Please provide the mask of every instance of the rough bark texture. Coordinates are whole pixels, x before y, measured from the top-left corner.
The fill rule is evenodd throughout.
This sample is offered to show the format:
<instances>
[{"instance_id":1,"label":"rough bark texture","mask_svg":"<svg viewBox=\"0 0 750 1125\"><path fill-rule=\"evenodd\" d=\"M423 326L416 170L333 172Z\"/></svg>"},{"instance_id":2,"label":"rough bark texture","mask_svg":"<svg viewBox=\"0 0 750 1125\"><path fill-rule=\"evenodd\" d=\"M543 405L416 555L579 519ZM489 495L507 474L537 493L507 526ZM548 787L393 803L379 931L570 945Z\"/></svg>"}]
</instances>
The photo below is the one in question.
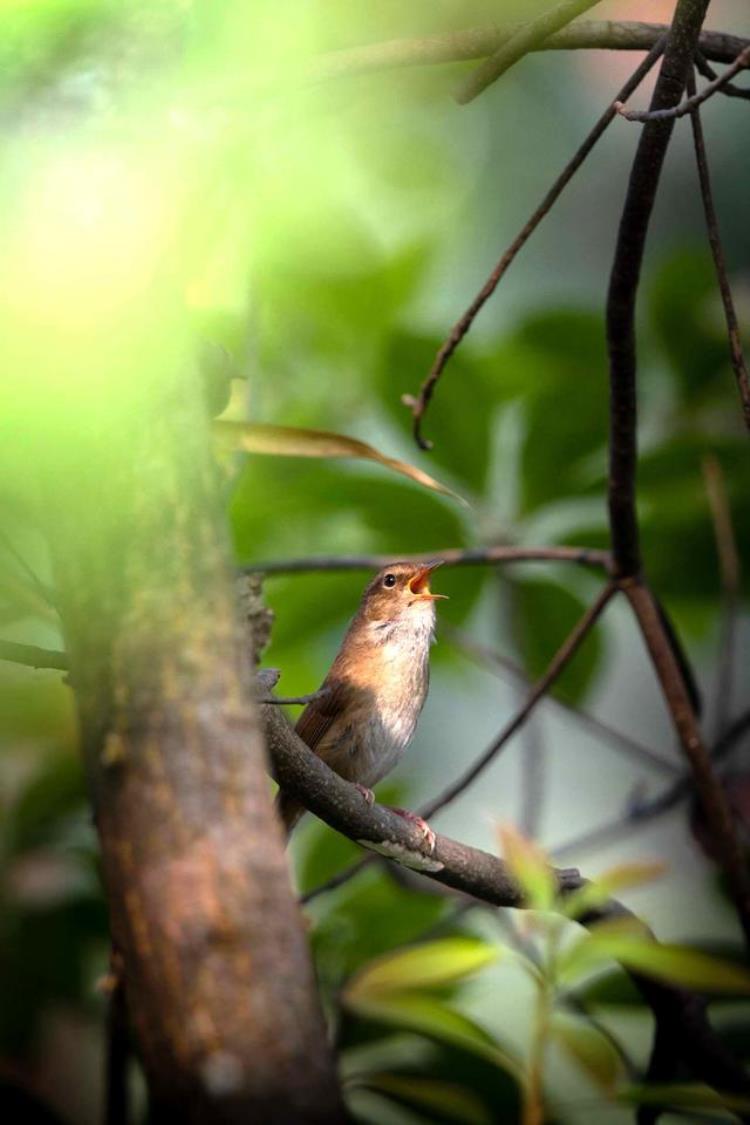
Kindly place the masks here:
<instances>
[{"instance_id":1,"label":"rough bark texture","mask_svg":"<svg viewBox=\"0 0 750 1125\"><path fill-rule=\"evenodd\" d=\"M137 392L138 401L112 402L103 389L86 404L90 426L59 445L58 477L48 481L57 582L97 826L114 942L122 957L127 1004L159 1122L333 1122L344 1119L301 917L291 892L281 833L271 807L262 734L252 699L250 656L238 615L199 384L177 375L171 383Z\"/></svg>"}]
</instances>

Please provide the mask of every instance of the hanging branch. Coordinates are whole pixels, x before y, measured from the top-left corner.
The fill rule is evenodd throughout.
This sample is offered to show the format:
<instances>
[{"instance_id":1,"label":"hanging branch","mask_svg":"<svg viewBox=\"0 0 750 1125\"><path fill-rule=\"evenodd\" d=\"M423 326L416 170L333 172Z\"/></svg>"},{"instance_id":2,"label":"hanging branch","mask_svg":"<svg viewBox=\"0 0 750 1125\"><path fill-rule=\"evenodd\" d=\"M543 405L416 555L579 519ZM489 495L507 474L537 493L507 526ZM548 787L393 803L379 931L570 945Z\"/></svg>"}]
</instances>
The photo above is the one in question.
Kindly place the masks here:
<instances>
[{"instance_id":1,"label":"hanging branch","mask_svg":"<svg viewBox=\"0 0 750 1125\"><path fill-rule=\"evenodd\" d=\"M703 471L709 505L711 512L720 571L723 604L722 609L718 660L717 665L714 714L714 736L720 738L732 713L732 692L737 646L741 568L724 476L716 456L708 455L703 460Z\"/></svg>"},{"instance_id":2,"label":"hanging branch","mask_svg":"<svg viewBox=\"0 0 750 1125\"><path fill-rule=\"evenodd\" d=\"M709 98L726 87L733 76L750 64L750 47L743 49L733 63L724 73L713 80L699 92L693 92L690 97L673 107L661 109L644 111L628 111L622 102L618 102L615 107L617 113L628 121L645 123L650 121L678 119L694 112Z\"/></svg>"},{"instance_id":3,"label":"hanging branch","mask_svg":"<svg viewBox=\"0 0 750 1125\"><path fill-rule=\"evenodd\" d=\"M422 435L422 422L437 385L447 364L470 329L476 317L494 292L502 278L531 235L552 208L564 189L584 162L615 116L615 103L630 96L654 65L662 53L665 38L661 36L601 116L574 155L564 168L535 210L503 254L487 280L466 310L454 325L438 352L432 366L416 397L404 396L401 400L411 409L414 420L414 438L421 449L429 450L432 444Z\"/></svg>"},{"instance_id":4,"label":"hanging branch","mask_svg":"<svg viewBox=\"0 0 750 1125\"><path fill-rule=\"evenodd\" d=\"M643 129L631 171L610 280L607 307L607 338L610 372L610 441L609 514L615 567L639 625L650 654L682 749L692 768L695 784L727 876L746 939L750 942L750 880L739 845L727 800L704 745L683 673L653 595L640 577L641 563L638 523L635 504L637 405L636 384L635 305L646 237L662 165L674 124L674 118L649 120ZM669 109L679 103L687 80L708 0L679 0L651 103L651 110Z\"/></svg>"},{"instance_id":5,"label":"hanging branch","mask_svg":"<svg viewBox=\"0 0 750 1125\"><path fill-rule=\"evenodd\" d=\"M701 195L708 236L724 312L728 338L730 358L738 389L745 425L750 431L750 380L740 337L739 326L728 276L725 257L719 232L718 219L715 208L700 113L696 107L691 116L691 122ZM694 77L691 71L688 80L688 89L695 90Z\"/></svg>"}]
</instances>

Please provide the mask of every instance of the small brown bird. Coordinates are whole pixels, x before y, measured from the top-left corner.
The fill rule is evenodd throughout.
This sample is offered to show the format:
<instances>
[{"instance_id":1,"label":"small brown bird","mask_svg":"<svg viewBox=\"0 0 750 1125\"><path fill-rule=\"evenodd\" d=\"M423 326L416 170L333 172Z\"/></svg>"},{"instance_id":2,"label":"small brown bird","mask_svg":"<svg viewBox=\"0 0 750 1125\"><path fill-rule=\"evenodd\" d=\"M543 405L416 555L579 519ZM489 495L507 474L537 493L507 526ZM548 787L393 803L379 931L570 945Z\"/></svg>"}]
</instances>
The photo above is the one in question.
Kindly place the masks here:
<instances>
[{"instance_id":1,"label":"small brown bird","mask_svg":"<svg viewBox=\"0 0 750 1125\"><path fill-rule=\"evenodd\" d=\"M372 787L396 766L411 740L429 687L429 649L435 633L435 601L447 596L430 592L429 581L432 572L441 564L440 560L428 564L404 562L389 564L366 587L362 600L317 698L308 704L294 728L302 740L339 775L355 784L369 804L373 803ZM276 805L289 833L305 811L300 803L280 791ZM432 848L435 835L423 820L407 810L396 811L417 823Z\"/></svg>"}]
</instances>

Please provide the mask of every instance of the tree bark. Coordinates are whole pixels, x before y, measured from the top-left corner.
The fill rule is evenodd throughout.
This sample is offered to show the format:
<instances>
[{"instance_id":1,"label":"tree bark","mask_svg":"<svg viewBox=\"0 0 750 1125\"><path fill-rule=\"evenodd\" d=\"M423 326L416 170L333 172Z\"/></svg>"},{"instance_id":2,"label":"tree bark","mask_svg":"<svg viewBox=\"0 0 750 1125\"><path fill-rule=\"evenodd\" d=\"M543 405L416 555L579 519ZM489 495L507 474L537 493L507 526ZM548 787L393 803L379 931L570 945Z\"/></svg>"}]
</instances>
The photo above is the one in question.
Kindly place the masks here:
<instances>
[{"instance_id":1,"label":"tree bark","mask_svg":"<svg viewBox=\"0 0 750 1125\"><path fill-rule=\"evenodd\" d=\"M110 908L113 940L122 957L127 1006L158 1122L335 1122L345 1120L300 911L292 895L281 831L271 807L264 743L253 700L250 654L238 613L200 383L182 368L150 385L141 377L133 391L98 384L85 402L85 426L57 428L55 471L46 475L46 512L64 628Z\"/></svg>"}]
</instances>

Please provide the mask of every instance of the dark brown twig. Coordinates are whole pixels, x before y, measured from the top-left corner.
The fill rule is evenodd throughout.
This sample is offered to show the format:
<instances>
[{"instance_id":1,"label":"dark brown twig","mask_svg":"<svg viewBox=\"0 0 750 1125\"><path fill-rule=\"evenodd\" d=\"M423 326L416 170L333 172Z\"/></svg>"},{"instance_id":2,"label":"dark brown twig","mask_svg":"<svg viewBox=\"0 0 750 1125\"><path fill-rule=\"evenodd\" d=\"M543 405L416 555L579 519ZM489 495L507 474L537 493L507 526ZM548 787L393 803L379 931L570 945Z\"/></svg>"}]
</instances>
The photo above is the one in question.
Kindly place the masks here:
<instances>
[{"instance_id":1,"label":"dark brown twig","mask_svg":"<svg viewBox=\"0 0 750 1125\"><path fill-rule=\"evenodd\" d=\"M258 573L268 576L317 572L364 570L378 570L399 558L405 561L428 561L440 558L446 566L464 566L505 564L534 561L547 562L568 562L591 568L608 570L610 563L609 552L596 549L563 546L537 547L494 546L482 548L447 548L414 554L380 554L337 556L322 556L306 558L270 560L245 564L239 569L246 574Z\"/></svg>"},{"instance_id":2,"label":"dark brown twig","mask_svg":"<svg viewBox=\"0 0 750 1125\"><path fill-rule=\"evenodd\" d=\"M718 221L714 202L700 112L696 108L691 116L691 122L700 187L709 243L711 250L725 317L731 362L739 394L745 426L750 430L750 378L745 360L740 337L739 326L728 276L725 257L719 232ZM695 89L692 70L688 78L688 89Z\"/></svg>"},{"instance_id":3,"label":"dark brown twig","mask_svg":"<svg viewBox=\"0 0 750 1125\"><path fill-rule=\"evenodd\" d=\"M537 44L542 42L552 34L569 24L577 17L596 4L599 0L561 0L554 7L543 12L536 18L523 25L494 53L472 72L456 91L455 97L458 104L468 104L499 78Z\"/></svg>"},{"instance_id":4,"label":"dark brown twig","mask_svg":"<svg viewBox=\"0 0 750 1125\"><path fill-rule=\"evenodd\" d=\"M696 52L694 60L696 69L705 77L710 80L714 80L718 77L717 73L714 69L708 62L704 54L700 50ZM731 83L726 83L721 89L721 93L726 96L743 99L744 100L750 100L750 88L738 87Z\"/></svg>"},{"instance_id":5,"label":"dark brown twig","mask_svg":"<svg viewBox=\"0 0 750 1125\"><path fill-rule=\"evenodd\" d=\"M466 790L496 757L525 722L538 703L546 694L576 653L580 646L616 591L616 587L609 582L582 617L555 654L543 676L531 688L523 705L471 767L441 793L418 810L418 814L425 819L433 817ZM354 863L305 895L301 901L308 903L323 894L339 888L359 873L370 861L367 857Z\"/></svg>"},{"instance_id":6,"label":"dark brown twig","mask_svg":"<svg viewBox=\"0 0 750 1125\"><path fill-rule=\"evenodd\" d=\"M666 638L653 595L643 583L636 581L626 586L626 593L639 625L660 682L663 694L682 747L691 769L695 788L704 810L707 822L729 883L746 940L750 943L750 876L737 837L734 822L724 789L714 771L709 753L706 748L674 653Z\"/></svg>"},{"instance_id":7,"label":"dark brown twig","mask_svg":"<svg viewBox=\"0 0 750 1125\"><path fill-rule=\"evenodd\" d=\"M650 590L639 578L641 563L635 496L637 453L637 416L635 322L636 299L647 232L664 157L674 125L674 118L650 120L644 125L630 175L611 274L607 306L607 339L610 373L610 439L609 514L615 569L619 575L651 656L680 744L693 772L694 781L729 882L746 939L750 942L750 879L740 850L731 812L704 745L678 656L666 630L664 618ZM653 111L677 106L692 68L692 62L708 0L679 0L650 106Z\"/></svg>"},{"instance_id":8,"label":"dark brown twig","mask_svg":"<svg viewBox=\"0 0 750 1125\"><path fill-rule=\"evenodd\" d=\"M483 286L452 329L436 355L434 362L416 397L405 396L403 400L411 409L414 419L414 437L421 449L430 449L432 444L422 435L422 422L439 380L448 362L470 329L476 317L493 293L504 275L533 232L552 208L564 189L584 162L615 116L614 103L629 97L653 66L662 53L665 37L661 36L598 120L579 148L552 185L536 209L504 252Z\"/></svg>"},{"instance_id":9,"label":"dark brown twig","mask_svg":"<svg viewBox=\"0 0 750 1125\"><path fill-rule=\"evenodd\" d=\"M618 102L615 108L618 114L628 121L644 123L649 121L678 119L694 112L709 98L726 87L732 77L750 64L750 47L746 47L739 54L731 66L722 74L706 85L701 91L692 93L689 97L677 105L668 108L644 111L628 111L622 102Z\"/></svg>"}]
</instances>

